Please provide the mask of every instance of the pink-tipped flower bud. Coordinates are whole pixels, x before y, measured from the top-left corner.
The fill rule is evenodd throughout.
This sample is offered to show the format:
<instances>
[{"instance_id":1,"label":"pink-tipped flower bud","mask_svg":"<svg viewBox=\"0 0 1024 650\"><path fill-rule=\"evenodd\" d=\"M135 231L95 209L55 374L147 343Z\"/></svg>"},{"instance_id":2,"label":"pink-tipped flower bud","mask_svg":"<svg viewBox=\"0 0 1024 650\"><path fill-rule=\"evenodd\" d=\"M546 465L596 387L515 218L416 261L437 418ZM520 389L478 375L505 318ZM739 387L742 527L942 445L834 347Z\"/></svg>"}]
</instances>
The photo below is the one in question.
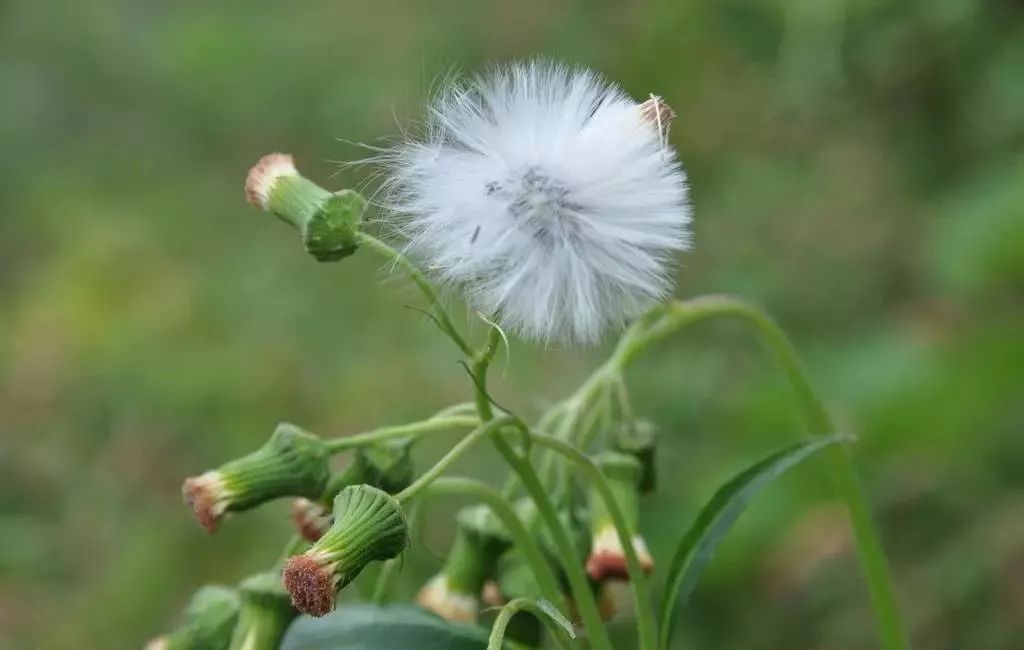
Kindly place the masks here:
<instances>
[{"instance_id":1,"label":"pink-tipped flower bud","mask_svg":"<svg viewBox=\"0 0 1024 650\"><path fill-rule=\"evenodd\" d=\"M591 550L586 565L586 570L591 579L599 583L611 580L628 580L629 576L623 543L615 527L604 500L596 489L591 488L587 495L591 513ZM596 461L602 472L616 502L625 517L628 528L635 532L638 517L639 485L642 473L642 465L635 457L615 452L608 452L598 457ZM654 562L641 535L634 533L628 542L636 553L641 569L647 574L653 570Z\"/></svg>"}]
</instances>

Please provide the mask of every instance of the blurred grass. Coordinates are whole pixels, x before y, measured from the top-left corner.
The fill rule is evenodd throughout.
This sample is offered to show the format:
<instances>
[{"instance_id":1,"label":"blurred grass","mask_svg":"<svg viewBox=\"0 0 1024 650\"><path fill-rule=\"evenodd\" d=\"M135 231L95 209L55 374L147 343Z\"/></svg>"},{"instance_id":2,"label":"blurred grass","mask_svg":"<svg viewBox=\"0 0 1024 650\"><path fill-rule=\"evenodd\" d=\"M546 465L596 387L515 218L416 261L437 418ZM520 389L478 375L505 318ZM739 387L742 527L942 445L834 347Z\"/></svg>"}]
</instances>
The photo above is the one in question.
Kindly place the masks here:
<instances>
[{"instance_id":1,"label":"blurred grass","mask_svg":"<svg viewBox=\"0 0 1024 650\"><path fill-rule=\"evenodd\" d=\"M284 505L234 520L212 539L200 533L179 501L180 479L258 445L283 418L330 436L415 418L466 396L466 379L447 343L407 305L418 298L402 281L384 281L378 261L360 256L340 266L320 266L303 256L290 232L244 205L240 186L246 167L267 150L291 151L309 176L344 187L366 179L330 164L364 155L347 141L378 142L415 120L432 82L452 67L472 71L487 61L543 54L597 68L638 96L657 91L680 113L671 136L690 172L696 212L696 251L683 260L678 294L730 291L765 304L794 338L839 420L858 435L863 474L880 517L917 647L1011 649L1024 632L1024 409L1024 10L1009 0L627 2L522 0L516 3L404 2L60 2L8 1L0 9L0 345L0 646L15 648L133 648L168 625L190 592L205 581L234 582L271 561L287 528ZM768 493L741 523L683 617L686 647L873 648L864 593L823 472L804 469ZM632 376L638 407L672 433L663 455L665 486L643 511L652 549L662 558L717 482L798 431L786 386L739 324L703 324L639 365ZM494 393L527 413L570 391L602 352L541 349L518 343ZM399 588L408 595L434 569L449 540L448 505L434 505L422 548L409 554ZM484 476L495 458L483 450L463 467ZM443 448L440 440L419 450L424 463Z\"/></svg>"}]
</instances>

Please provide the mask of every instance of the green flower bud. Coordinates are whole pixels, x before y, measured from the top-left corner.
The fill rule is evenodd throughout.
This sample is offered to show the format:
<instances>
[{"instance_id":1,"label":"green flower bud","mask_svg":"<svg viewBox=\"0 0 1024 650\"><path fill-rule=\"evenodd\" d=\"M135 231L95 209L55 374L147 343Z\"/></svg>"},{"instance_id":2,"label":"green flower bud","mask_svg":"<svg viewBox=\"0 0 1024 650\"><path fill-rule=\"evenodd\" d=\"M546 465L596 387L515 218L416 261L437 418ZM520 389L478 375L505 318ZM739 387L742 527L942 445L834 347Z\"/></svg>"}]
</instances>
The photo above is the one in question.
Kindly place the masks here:
<instances>
[{"instance_id":1,"label":"green flower bud","mask_svg":"<svg viewBox=\"0 0 1024 650\"><path fill-rule=\"evenodd\" d=\"M275 153L264 156L249 172L245 185L247 200L253 205L271 213L300 230L305 248L318 261L335 261L353 254L359 245L357 235L367 201L357 192L348 190L332 193L300 175L290 155Z\"/></svg>"},{"instance_id":2,"label":"green flower bud","mask_svg":"<svg viewBox=\"0 0 1024 650\"><path fill-rule=\"evenodd\" d=\"M398 501L380 489L367 485L345 487L334 501L334 524L309 550L288 560L283 571L283 581L295 607L304 613L321 617L333 610L336 593L355 578L369 562L397 557L409 544L407 520Z\"/></svg>"},{"instance_id":3,"label":"green flower bud","mask_svg":"<svg viewBox=\"0 0 1024 650\"><path fill-rule=\"evenodd\" d=\"M597 490L592 486L588 492L588 501L591 512L591 549L586 566L587 573L595 582L602 583L607 580L628 580L628 572L624 553L618 533L608 512L604 501ZM616 502L624 516L630 529L636 530L638 517L639 485L642 473L642 465L635 457L615 452L608 452L595 459L603 474ZM646 574L653 570L653 561L643 539L638 533L630 541Z\"/></svg>"},{"instance_id":4,"label":"green flower bud","mask_svg":"<svg viewBox=\"0 0 1024 650\"><path fill-rule=\"evenodd\" d=\"M232 633L239 615L239 596L234 590L219 586L205 586L196 591L183 613L181 624L158 645L155 641L153 646L168 650L225 650L229 645Z\"/></svg>"},{"instance_id":5,"label":"green flower bud","mask_svg":"<svg viewBox=\"0 0 1024 650\"><path fill-rule=\"evenodd\" d=\"M656 443L658 430L653 422L646 420L637 420L623 423L612 432L612 443L615 450L634 457L640 462L642 471L639 483L640 493L645 494L651 492L655 489L657 480L656 471Z\"/></svg>"},{"instance_id":6,"label":"green flower bud","mask_svg":"<svg viewBox=\"0 0 1024 650\"><path fill-rule=\"evenodd\" d=\"M462 509L457 516L458 525L454 542L442 571L422 588L416 598L417 603L447 620L468 622L475 621L479 612L479 596L486 581L494 575L500 556L511 546L511 541L505 530L487 507L481 505Z\"/></svg>"},{"instance_id":7,"label":"green flower bud","mask_svg":"<svg viewBox=\"0 0 1024 650\"><path fill-rule=\"evenodd\" d=\"M325 499L330 501L344 488L350 485L365 484L380 488L390 494L397 494L410 485L414 478L414 468L411 453L413 439L409 438L388 441L360 448L355 451L349 465L341 472L332 477L325 492Z\"/></svg>"},{"instance_id":8,"label":"green flower bud","mask_svg":"<svg viewBox=\"0 0 1024 650\"><path fill-rule=\"evenodd\" d=\"M299 613L291 606L288 593L283 589L277 572L267 572L250 577L240 584L241 606L238 622L231 638L230 650L277 650L288 627Z\"/></svg>"},{"instance_id":9,"label":"green flower bud","mask_svg":"<svg viewBox=\"0 0 1024 650\"><path fill-rule=\"evenodd\" d=\"M182 487L183 496L202 526L209 532L214 531L226 512L246 510L276 498L287 496L303 496L309 498L320 498L329 480L329 454L326 446L319 438L293 425L285 423L279 425L269 440L258 450L199 476L186 479Z\"/></svg>"}]
</instances>

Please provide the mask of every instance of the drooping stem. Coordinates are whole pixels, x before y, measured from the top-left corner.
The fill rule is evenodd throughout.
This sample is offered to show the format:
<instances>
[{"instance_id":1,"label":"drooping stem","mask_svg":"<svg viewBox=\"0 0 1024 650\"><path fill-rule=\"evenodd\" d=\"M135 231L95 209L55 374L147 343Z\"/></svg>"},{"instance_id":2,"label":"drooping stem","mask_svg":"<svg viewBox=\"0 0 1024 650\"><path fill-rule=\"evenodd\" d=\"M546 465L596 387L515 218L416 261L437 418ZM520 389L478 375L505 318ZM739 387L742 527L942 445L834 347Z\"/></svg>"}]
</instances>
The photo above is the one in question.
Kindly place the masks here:
<instances>
[{"instance_id":1,"label":"drooping stem","mask_svg":"<svg viewBox=\"0 0 1024 650\"><path fill-rule=\"evenodd\" d=\"M620 371L652 344L670 335L686 325L713 316L737 317L753 325L779 362L796 394L806 426L811 434L820 435L836 433L836 428L830 416L812 389L803 365L791 343L778 325L760 309L729 296L710 295L689 300L670 303L656 310L633 326L623 337L609 362L610 366ZM907 650L910 646L906 636L891 580L888 562L848 445L838 445L830 448L828 458L831 463L837 492L847 507L856 541L857 551L866 580L882 646L886 650Z\"/></svg>"},{"instance_id":2,"label":"drooping stem","mask_svg":"<svg viewBox=\"0 0 1024 650\"><path fill-rule=\"evenodd\" d=\"M597 490L611 518L621 542L636 606L636 614L638 621L638 647L642 650L655 650L657 640L653 606L647 586L646 577L642 569L632 541L636 531L631 530L627 519L600 469L572 444L550 435L534 433L532 437L534 443L557 453L580 469L593 484Z\"/></svg>"},{"instance_id":3,"label":"drooping stem","mask_svg":"<svg viewBox=\"0 0 1024 650\"><path fill-rule=\"evenodd\" d=\"M473 479L458 477L443 477L438 479L430 486L428 493L464 495L470 497L486 505L501 522L512 539L515 548L522 553L524 558L530 566L542 594L562 611L566 611L556 577L534 538L528 531L511 505L493 488L482 482Z\"/></svg>"},{"instance_id":4,"label":"drooping stem","mask_svg":"<svg viewBox=\"0 0 1024 650\"><path fill-rule=\"evenodd\" d=\"M572 650L572 646L567 636L566 631L551 619L551 615L543 610L535 601L527 598L516 598L503 606L491 629L487 650L502 650L505 631L512 618L519 612L527 611L533 614L545 624L552 637L556 639L558 646L564 650Z\"/></svg>"},{"instance_id":5,"label":"drooping stem","mask_svg":"<svg viewBox=\"0 0 1024 650\"><path fill-rule=\"evenodd\" d=\"M367 432L329 440L326 442L329 452L333 454L350 449L369 445L396 438L413 437L424 434L462 427L472 427L480 425L480 421L477 417L470 415L463 416L449 416L445 417L437 416L424 420L407 424L384 427Z\"/></svg>"},{"instance_id":6,"label":"drooping stem","mask_svg":"<svg viewBox=\"0 0 1024 650\"><path fill-rule=\"evenodd\" d=\"M429 303L431 316L435 319L440 328L459 348L467 356L472 356L472 349L455 327L447 311L441 303L435 289L422 272L403 254L384 242L360 230L357 235L358 243L380 255L408 274L411 279Z\"/></svg>"}]
</instances>

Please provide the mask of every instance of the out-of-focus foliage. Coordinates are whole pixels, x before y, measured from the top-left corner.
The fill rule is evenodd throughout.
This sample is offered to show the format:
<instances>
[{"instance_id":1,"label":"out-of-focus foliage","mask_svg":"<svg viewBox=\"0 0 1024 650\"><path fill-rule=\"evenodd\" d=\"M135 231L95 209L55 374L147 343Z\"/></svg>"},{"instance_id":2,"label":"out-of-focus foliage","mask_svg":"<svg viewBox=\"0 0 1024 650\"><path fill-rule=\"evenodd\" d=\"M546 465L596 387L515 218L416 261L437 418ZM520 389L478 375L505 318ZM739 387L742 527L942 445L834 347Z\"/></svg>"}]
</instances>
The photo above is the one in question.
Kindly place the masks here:
<instances>
[{"instance_id":1,"label":"out-of-focus foliage","mask_svg":"<svg viewBox=\"0 0 1024 650\"><path fill-rule=\"evenodd\" d=\"M467 395L467 380L450 345L414 310L419 298L403 281L384 282L379 262L362 254L340 265L319 265L303 254L293 232L245 205L240 187L247 166L269 150L291 151L309 177L326 182L339 168L329 160L355 160L368 152L345 141L379 143L410 127L433 83L453 67L471 71L487 61L542 54L598 68L638 97L657 91L680 113L671 133L693 181L697 249L683 260L678 294L730 291L765 304L793 336L829 404L858 442L862 472L883 528L913 636L921 649L1011 649L1024 634L1024 118L1024 8L1012 0L576 1L177 2L8 0L0 10L0 646L15 648L128 648L167 628L194 588L210 582L233 583L273 562L288 528L285 504L229 521L212 539L199 530L178 498L180 479L254 448L285 418L327 436L418 418ZM812 463L765 494L728 540L680 621L677 639L692 648L873 648L865 594L856 572L842 512L830 498L827 476ZM697 326L642 362L632 374L638 409L672 433L661 460L670 478L643 509L643 527L664 571L674 543L715 485L763 453L800 434L786 386L743 326L723 323ZM506 374L493 382L497 399L527 413L570 391L602 353L514 346ZM450 539L450 506L434 505L400 576L405 596L435 569ZM461 467L470 474L493 476L496 457L483 450ZM335 187L366 183L369 174L352 168L333 177ZM417 450L421 465L443 448L438 440Z\"/></svg>"}]
</instances>

